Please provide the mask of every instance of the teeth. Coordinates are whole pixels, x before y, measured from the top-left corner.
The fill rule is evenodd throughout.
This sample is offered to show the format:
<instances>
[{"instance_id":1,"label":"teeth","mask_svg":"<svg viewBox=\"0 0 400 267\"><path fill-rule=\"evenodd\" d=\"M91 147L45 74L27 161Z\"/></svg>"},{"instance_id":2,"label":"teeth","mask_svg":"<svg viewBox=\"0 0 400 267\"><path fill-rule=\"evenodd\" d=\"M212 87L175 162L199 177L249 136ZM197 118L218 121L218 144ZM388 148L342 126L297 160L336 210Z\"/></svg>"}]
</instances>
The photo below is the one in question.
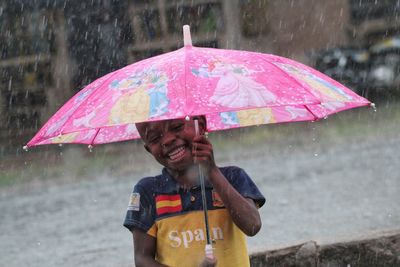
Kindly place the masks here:
<instances>
[{"instance_id":1,"label":"teeth","mask_svg":"<svg viewBox=\"0 0 400 267\"><path fill-rule=\"evenodd\" d=\"M176 149L167 155L173 160L174 160L181 157L185 153L185 149L182 145L182 147L180 147Z\"/></svg>"}]
</instances>

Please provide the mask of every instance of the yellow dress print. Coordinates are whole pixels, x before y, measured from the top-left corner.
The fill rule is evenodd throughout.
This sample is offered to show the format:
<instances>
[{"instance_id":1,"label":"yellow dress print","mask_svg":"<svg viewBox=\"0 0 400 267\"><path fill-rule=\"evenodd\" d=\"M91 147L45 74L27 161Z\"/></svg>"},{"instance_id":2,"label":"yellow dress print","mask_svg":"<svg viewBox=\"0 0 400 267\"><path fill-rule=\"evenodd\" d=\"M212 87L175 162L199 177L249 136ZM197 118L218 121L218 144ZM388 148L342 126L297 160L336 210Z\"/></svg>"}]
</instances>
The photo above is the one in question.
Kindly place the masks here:
<instances>
[{"instance_id":1,"label":"yellow dress print","mask_svg":"<svg viewBox=\"0 0 400 267\"><path fill-rule=\"evenodd\" d=\"M72 143L79 134L79 132L72 132L74 133L69 133L54 137L53 139L52 137L52 143L56 144L59 143Z\"/></svg>"},{"instance_id":2,"label":"yellow dress print","mask_svg":"<svg viewBox=\"0 0 400 267\"><path fill-rule=\"evenodd\" d=\"M245 110L237 111L237 117L241 126L246 126L263 124L268 123L273 123L276 121L270 108L261 108L257 109Z\"/></svg>"},{"instance_id":3,"label":"yellow dress print","mask_svg":"<svg viewBox=\"0 0 400 267\"><path fill-rule=\"evenodd\" d=\"M308 84L311 89L322 96L329 98L329 100L346 102L347 101L352 100L352 98L349 94L345 93L342 89L306 70L300 69L294 66L282 63L273 63L291 74L296 78L301 81L303 81Z\"/></svg>"},{"instance_id":4,"label":"yellow dress print","mask_svg":"<svg viewBox=\"0 0 400 267\"><path fill-rule=\"evenodd\" d=\"M298 78L302 78L311 88L328 97L332 99L333 100L342 101L346 101L349 99L342 94L341 94L333 90L324 84L317 80L307 76L303 76Z\"/></svg>"},{"instance_id":5,"label":"yellow dress print","mask_svg":"<svg viewBox=\"0 0 400 267\"><path fill-rule=\"evenodd\" d=\"M121 96L116 102L112 108L110 114L109 120L110 124L119 124L132 123L142 121L148 119L149 115L150 107L150 96L146 92L144 86L141 86L134 91Z\"/></svg>"}]
</instances>

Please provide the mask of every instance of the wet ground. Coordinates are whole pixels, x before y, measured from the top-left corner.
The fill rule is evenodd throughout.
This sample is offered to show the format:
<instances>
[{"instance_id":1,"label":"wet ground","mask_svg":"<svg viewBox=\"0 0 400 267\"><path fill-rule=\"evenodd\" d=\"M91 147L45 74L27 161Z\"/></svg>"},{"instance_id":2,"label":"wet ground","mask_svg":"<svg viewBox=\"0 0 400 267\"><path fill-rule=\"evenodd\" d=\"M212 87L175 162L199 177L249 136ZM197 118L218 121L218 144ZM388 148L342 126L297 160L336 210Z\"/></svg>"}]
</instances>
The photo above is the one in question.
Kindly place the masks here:
<instances>
[{"instance_id":1,"label":"wet ground","mask_svg":"<svg viewBox=\"0 0 400 267\"><path fill-rule=\"evenodd\" d=\"M376 114L369 112L342 117L338 116L322 122L277 127L269 126L255 134L251 133L248 137L242 137L236 133L227 137L214 136L217 159L220 165L238 165L245 169L267 197L267 203L260 211L264 226L258 235L249 239L250 251L274 248L315 239L321 243L358 237L370 233L400 228L400 123L399 116L387 119L393 110ZM83 180L71 179L68 171L63 172L63 178L54 177L58 182L36 180L0 188L0 266L133 266L132 237L122 224L131 187L142 175L157 174L158 166L147 157L138 162L134 160L127 166L122 166L113 161L104 163L114 167L103 173L88 175ZM81 153L72 150L65 153L68 169L82 158ZM136 147L132 151L138 155L143 151ZM263 132L272 130L270 135Z\"/></svg>"}]
</instances>

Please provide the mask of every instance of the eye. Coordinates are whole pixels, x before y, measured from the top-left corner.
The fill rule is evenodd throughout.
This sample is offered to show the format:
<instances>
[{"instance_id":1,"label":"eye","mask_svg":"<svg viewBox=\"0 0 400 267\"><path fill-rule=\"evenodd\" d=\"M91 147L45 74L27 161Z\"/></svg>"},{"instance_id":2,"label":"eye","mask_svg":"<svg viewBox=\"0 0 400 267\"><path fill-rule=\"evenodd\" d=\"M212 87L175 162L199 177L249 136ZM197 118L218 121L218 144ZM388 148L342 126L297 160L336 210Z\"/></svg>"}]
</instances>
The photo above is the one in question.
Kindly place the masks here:
<instances>
[{"instance_id":1,"label":"eye","mask_svg":"<svg viewBox=\"0 0 400 267\"><path fill-rule=\"evenodd\" d=\"M171 125L171 130L175 131L179 131L183 128L184 124L182 123L177 124Z\"/></svg>"},{"instance_id":2,"label":"eye","mask_svg":"<svg viewBox=\"0 0 400 267\"><path fill-rule=\"evenodd\" d=\"M154 136L150 136L148 139L148 142L152 144L157 142L158 140L159 142L160 136L161 135L152 135Z\"/></svg>"}]
</instances>

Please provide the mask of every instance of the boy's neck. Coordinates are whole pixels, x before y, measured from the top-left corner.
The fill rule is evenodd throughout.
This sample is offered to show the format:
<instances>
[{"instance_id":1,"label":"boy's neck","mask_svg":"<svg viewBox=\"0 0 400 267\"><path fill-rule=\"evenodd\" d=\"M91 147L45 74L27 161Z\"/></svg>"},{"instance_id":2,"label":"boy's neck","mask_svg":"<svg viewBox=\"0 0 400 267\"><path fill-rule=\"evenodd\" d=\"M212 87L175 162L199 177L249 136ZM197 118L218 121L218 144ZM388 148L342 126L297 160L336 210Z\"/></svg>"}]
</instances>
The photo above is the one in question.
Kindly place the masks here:
<instances>
[{"instance_id":1,"label":"boy's neck","mask_svg":"<svg viewBox=\"0 0 400 267\"><path fill-rule=\"evenodd\" d=\"M197 185L198 184L197 180L198 176L198 168L195 168L195 166L192 167L182 171L172 170L168 168L166 168L171 177L174 178L177 183L182 187L187 189Z\"/></svg>"}]
</instances>

